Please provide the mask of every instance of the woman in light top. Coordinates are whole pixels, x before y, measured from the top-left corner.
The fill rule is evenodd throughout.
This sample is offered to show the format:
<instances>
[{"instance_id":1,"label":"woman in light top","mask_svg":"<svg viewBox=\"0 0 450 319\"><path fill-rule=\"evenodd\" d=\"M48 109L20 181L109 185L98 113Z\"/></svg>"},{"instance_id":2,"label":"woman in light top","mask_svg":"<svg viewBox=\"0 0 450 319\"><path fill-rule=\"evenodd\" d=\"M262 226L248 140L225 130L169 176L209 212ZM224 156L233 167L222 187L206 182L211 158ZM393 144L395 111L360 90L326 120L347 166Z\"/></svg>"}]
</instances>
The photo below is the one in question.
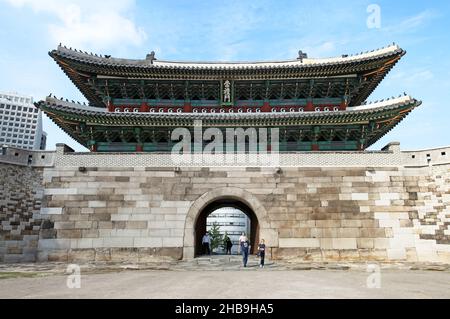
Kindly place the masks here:
<instances>
[{"instance_id":1,"label":"woman in light top","mask_svg":"<svg viewBox=\"0 0 450 319\"><path fill-rule=\"evenodd\" d=\"M248 238L245 235L243 232L239 239L241 253L243 257L243 264L245 268L247 265L249 250L250 245L249 242Z\"/></svg>"}]
</instances>

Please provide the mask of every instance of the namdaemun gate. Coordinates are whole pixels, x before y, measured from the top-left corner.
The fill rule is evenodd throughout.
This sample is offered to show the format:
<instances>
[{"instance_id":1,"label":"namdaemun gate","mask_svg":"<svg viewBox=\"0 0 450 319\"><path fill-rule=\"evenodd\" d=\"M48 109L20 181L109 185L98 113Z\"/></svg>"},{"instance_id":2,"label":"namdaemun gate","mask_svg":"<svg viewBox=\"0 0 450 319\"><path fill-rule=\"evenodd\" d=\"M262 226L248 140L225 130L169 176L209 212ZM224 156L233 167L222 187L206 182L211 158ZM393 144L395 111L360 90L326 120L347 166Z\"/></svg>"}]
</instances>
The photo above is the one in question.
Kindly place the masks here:
<instances>
[{"instance_id":1,"label":"namdaemun gate","mask_svg":"<svg viewBox=\"0 0 450 319\"><path fill-rule=\"evenodd\" d=\"M414 108L420 105L420 101L405 95L370 103L366 100L382 80L406 52L395 44L379 50L352 55L344 55L334 58L311 58L301 51L296 59L284 61L262 62L183 62L158 60L153 52L141 60L124 59L90 54L60 46L49 54L89 101L89 106L73 103L51 97L37 104L51 119L74 139L94 152L169 152L174 143L171 138L172 129L181 127L192 128L195 120L201 120L204 131L209 127L279 128L279 150L283 152L364 150L393 128Z\"/></svg>"},{"instance_id":2,"label":"namdaemun gate","mask_svg":"<svg viewBox=\"0 0 450 319\"><path fill-rule=\"evenodd\" d=\"M80 103L51 95L34 105L76 141L87 148L89 152L76 152L65 144L56 144L56 151L32 151L3 146L0 156L0 262L43 261L79 262L151 262L168 258L182 261L213 262L208 257L196 258L203 255L202 238L211 225L211 217L235 240L245 230L253 253L261 239L265 239L267 259L274 261L288 259L294 262L372 261L387 262L450 262L450 147L415 150L401 150L399 142L391 142L380 150L366 150L396 126L422 102L404 93L376 101L368 101L371 94L406 52L395 43L383 48L361 53L330 58L313 58L301 50L293 60L256 62L187 62L162 60L152 52L141 59L127 59L89 53L61 46L49 53L61 69L86 98L87 102ZM226 135L228 131L277 131L276 139L271 134L258 150L278 154L278 160L271 163L246 161L206 163L198 160L180 164L173 161L173 150L179 141L172 136L179 128L195 138L200 130L202 143L208 144L208 129ZM241 262L241 257L220 256L219 262ZM254 153L237 149L233 156L249 157ZM192 156L203 155L204 149L187 149ZM244 143L251 144L250 133L245 136Z\"/></svg>"}]
</instances>

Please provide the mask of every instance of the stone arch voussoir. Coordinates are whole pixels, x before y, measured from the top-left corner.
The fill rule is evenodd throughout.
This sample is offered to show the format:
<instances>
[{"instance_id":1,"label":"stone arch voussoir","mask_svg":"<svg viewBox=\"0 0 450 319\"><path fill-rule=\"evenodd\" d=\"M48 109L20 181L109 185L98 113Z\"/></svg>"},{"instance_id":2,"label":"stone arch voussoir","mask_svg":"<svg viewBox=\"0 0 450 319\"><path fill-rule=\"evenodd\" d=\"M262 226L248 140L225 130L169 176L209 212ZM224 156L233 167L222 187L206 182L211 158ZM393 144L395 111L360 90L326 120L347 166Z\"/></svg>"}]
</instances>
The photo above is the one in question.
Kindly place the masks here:
<instances>
[{"instance_id":1,"label":"stone arch voussoir","mask_svg":"<svg viewBox=\"0 0 450 319\"><path fill-rule=\"evenodd\" d=\"M206 206L215 201L223 199L233 199L241 202L247 205L253 212L256 216L259 224L261 237L266 239L266 244L270 247L278 247L278 232L270 228L270 224L267 212L265 208L255 195L243 189L235 187L225 187L212 190L201 195L191 206L187 214L185 222L183 245L183 259L189 259L194 257L195 227L197 220L202 211Z\"/></svg>"}]
</instances>

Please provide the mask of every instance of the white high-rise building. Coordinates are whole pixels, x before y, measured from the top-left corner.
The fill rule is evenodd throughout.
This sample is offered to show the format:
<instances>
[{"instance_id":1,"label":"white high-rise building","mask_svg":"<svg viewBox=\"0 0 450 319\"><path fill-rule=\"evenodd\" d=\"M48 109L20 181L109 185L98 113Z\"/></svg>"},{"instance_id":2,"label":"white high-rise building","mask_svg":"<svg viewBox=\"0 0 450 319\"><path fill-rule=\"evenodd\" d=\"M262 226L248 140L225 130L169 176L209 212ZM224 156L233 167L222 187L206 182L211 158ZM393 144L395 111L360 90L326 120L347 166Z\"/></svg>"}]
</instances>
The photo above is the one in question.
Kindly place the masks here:
<instances>
[{"instance_id":1,"label":"white high-rise building","mask_svg":"<svg viewBox=\"0 0 450 319\"><path fill-rule=\"evenodd\" d=\"M43 138L42 119L42 112L33 105L33 97L22 95L15 93L8 93L0 92L0 145L7 145L20 148L34 150L45 149L45 138Z\"/></svg>"},{"instance_id":2,"label":"white high-rise building","mask_svg":"<svg viewBox=\"0 0 450 319\"><path fill-rule=\"evenodd\" d=\"M226 233L230 238L233 244L231 252L234 254L238 253L239 239L240 235L244 232L248 237L250 234L250 220L248 216L240 210L236 208L230 207L224 207L216 210L210 214L207 218L207 231L210 231L215 223L219 228L219 233L223 235ZM216 251L221 253L226 252L220 248Z\"/></svg>"}]
</instances>

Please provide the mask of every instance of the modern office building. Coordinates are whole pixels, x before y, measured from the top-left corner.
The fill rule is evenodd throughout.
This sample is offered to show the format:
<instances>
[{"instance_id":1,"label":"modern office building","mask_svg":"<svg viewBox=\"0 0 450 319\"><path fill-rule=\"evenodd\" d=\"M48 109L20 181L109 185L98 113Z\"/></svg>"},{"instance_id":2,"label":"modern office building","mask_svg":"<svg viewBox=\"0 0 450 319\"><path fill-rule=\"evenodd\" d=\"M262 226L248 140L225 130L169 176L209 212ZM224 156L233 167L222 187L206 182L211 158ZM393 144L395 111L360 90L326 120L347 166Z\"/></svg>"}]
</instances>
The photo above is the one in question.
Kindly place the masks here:
<instances>
[{"instance_id":1,"label":"modern office building","mask_svg":"<svg viewBox=\"0 0 450 319\"><path fill-rule=\"evenodd\" d=\"M0 92L0 144L31 150L45 149L46 143L46 135L43 131L42 126L42 112L34 106L32 97L15 93L8 93Z\"/></svg>"},{"instance_id":2,"label":"modern office building","mask_svg":"<svg viewBox=\"0 0 450 319\"><path fill-rule=\"evenodd\" d=\"M43 131L41 137L40 150L44 150L46 149L47 137L47 133Z\"/></svg>"}]
</instances>

